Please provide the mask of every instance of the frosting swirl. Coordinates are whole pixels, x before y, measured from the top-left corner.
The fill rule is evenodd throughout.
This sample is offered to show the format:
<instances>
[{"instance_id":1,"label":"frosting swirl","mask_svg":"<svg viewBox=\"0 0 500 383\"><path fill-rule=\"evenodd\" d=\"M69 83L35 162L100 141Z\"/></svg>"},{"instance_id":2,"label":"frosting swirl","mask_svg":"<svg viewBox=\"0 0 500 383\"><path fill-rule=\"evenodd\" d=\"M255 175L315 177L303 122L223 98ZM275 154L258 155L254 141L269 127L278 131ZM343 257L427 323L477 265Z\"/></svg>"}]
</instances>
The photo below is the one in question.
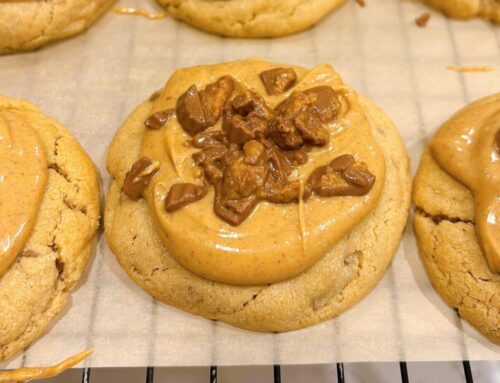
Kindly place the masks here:
<instances>
[{"instance_id":1,"label":"frosting swirl","mask_svg":"<svg viewBox=\"0 0 500 383\"><path fill-rule=\"evenodd\" d=\"M6 272L24 246L31 232L42 200L47 178L47 160L44 146L37 133L22 116L14 110L0 110L0 277Z\"/></svg>"},{"instance_id":2,"label":"frosting swirl","mask_svg":"<svg viewBox=\"0 0 500 383\"><path fill-rule=\"evenodd\" d=\"M475 225L478 239L491 272L500 272L500 111L500 94L496 94L475 102L459 111L446 122L435 135L430 144L430 150L433 157L443 169L460 182L469 188L474 196L475 210Z\"/></svg>"},{"instance_id":3,"label":"frosting swirl","mask_svg":"<svg viewBox=\"0 0 500 383\"><path fill-rule=\"evenodd\" d=\"M296 85L281 94L267 95L259 74L277 67L271 63L255 59L245 61L178 70L171 78L152 108L152 114L175 108L179 98L194 84L199 90L229 74L242 92L250 91L260 94L271 108L275 108L292 94L322 86L331 87L339 97L341 108L336 118L325 125L326 141L320 146L312 146L307 153L308 161L294 168L289 180L298 182L302 195L309 176L320 167L325 167L340 155L352 155L357 162L365 163L375 180L370 190L363 195L326 198L313 193L306 201L298 197L298 203L277 204L266 201L260 202L246 219L235 227L214 214L213 205L217 196L213 187L206 194L199 192L194 202L170 213L165 207L168 191L176 184L199 184L203 181L200 169L192 159L197 149L191 145L191 134L197 133L199 125L192 124L194 131L187 133L179 122L179 112L176 118L169 118L160 129L147 129L143 137L141 156L158 161L160 167L144 194L160 235L171 254L187 269L207 279L232 284L255 284L276 282L290 278L309 268L338 241L363 219L376 205L384 185L385 171L384 157L371 134L371 124L355 92L345 86L335 71L328 65L321 65L311 70L294 67L297 78ZM220 120L212 129L222 129Z\"/></svg>"}]
</instances>

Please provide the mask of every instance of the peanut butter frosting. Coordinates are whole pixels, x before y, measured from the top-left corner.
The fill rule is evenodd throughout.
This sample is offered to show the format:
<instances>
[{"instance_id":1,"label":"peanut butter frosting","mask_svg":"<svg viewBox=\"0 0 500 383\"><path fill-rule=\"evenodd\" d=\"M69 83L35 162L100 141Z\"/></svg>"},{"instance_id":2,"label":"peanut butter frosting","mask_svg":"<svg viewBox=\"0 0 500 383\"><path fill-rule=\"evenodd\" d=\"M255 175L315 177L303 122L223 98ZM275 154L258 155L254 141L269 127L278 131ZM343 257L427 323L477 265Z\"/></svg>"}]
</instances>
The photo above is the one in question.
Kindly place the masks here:
<instances>
[{"instance_id":1,"label":"peanut butter frosting","mask_svg":"<svg viewBox=\"0 0 500 383\"><path fill-rule=\"evenodd\" d=\"M5 273L23 248L31 233L43 196L47 178L47 162L45 148L37 133L23 117L15 111L8 110L0 110L0 278Z\"/></svg>"},{"instance_id":2,"label":"peanut butter frosting","mask_svg":"<svg viewBox=\"0 0 500 383\"><path fill-rule=\"evenodd\" d=\"M474 197L475 209L475 225L478 239L491 272L500 273L500 93L475 102L458 112L442 126L430 143L430 150L433 157L443 169L471 190Z\"/></svg>"},{"instance_id":3,"label":"peanut butter frosting","mask_svg":"<svg viewBox=\"0 0 500 383\"><path fill-rule=\"evenodd\" d=\"M143 137L140 159L126 177L136 185L144 183L144 195L160 236L171 254L187 269L207 279L227 283L244 285L276 282L293 277L308 268L370 213L376 205L384 185L385 165L383 154L372 136L370 124L355 92L345 85L330 65L320 65L312 70L296 67L283 67L258 59L177 70L155 101L150 116L145 122L148 127ZM221 170L213 169L205 159L219 150L223 150L230 164ZM215 141L220 140L221 131L227 146L223 149ZM280 163L288 170L279 173ZM272 178L272 187L266 187Z\"/></svg>"}]
</instances>

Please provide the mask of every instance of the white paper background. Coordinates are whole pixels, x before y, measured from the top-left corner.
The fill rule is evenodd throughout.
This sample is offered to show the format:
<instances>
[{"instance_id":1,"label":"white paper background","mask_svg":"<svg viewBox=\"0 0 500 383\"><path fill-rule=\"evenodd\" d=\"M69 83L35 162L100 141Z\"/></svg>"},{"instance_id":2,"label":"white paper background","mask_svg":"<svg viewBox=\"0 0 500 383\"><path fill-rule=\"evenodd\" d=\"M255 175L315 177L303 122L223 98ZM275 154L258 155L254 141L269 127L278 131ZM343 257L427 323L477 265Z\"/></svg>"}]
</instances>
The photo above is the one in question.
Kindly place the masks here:
<instances>
[{"instance_id":1,"label":"white paper background","mask_svg":"<svg viewBox=\"0 0 500 383\"><path fill-rule=\"evenodd\" d=\"M222 38L204 33L171 19L151 21L141 17L107 14L85 34L44 48L37 52L0 57L0 91L8 96L28 99L70 129L89 153L101 171L104 192L110 183L105 164L107 148L116 130L135 106L163 85L175 68L259 56L272 60L311 67L320 62L331 62L350 85L382 106L397 124L406 142L415 169L426 138L452 113L470 101L500 90L500 33L498 28L479 20L467 22L451 21L434 12L426 28L417 28L413 20L428 8L418 3L396 0L367 0L367 8L361 8L351 1L311 30L294 36L270 40L243 40ZM411 227L407 227L403 242L391 267L374 291L358 305L339 317L308 329L279 335L251 333L193 316L156 302L131 282L119 267L102 236L86 278L72 297L72 302L46 335L15 360L0 364L0 368L48 364L92 346L97 351L86 363L90 366L140 366L322 363L326 362L477 359L500 359L499 349L462 321L441 300L431 287L418 257ZM497 67L495 72L462 74L447 70L446 65L489 65ZM118 4L160 10L152 1L124 0Z\"/></svg>"}]
</instances>

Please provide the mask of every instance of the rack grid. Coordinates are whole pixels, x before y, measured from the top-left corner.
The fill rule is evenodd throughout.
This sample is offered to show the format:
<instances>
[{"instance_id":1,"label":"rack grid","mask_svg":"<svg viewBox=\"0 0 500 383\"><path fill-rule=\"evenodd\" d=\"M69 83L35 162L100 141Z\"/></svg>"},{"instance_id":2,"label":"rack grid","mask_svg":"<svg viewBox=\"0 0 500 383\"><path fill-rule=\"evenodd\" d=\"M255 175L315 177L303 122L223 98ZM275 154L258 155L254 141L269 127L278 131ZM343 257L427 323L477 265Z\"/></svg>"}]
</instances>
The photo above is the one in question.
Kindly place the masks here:
<instances>
[{"instance_id":1,"label":"rack grid","mask_svg":"<svg viewBox=\"0 0 500 383\"><path fill-rule=\"evenodd\" d=\"M467 359L462 362L465 383L474 383L470 363ZM404 361L400 361L399 365L401 377L401 383L409 383L410 379L408 374L407 363ZM344 363L336 363L337 379L337 383L348 383L345 377L344 370ZM273 365L273 383L281 383L281 365ZM146 376L145 383L154 383L154 379L155 367L147 367L146 372ZM217 383L217 376L218 366L210 366L209 383ZM91 374L92 368L84 368L82 374L82 383L91 383Z\"/></svg>"}]
</instances>

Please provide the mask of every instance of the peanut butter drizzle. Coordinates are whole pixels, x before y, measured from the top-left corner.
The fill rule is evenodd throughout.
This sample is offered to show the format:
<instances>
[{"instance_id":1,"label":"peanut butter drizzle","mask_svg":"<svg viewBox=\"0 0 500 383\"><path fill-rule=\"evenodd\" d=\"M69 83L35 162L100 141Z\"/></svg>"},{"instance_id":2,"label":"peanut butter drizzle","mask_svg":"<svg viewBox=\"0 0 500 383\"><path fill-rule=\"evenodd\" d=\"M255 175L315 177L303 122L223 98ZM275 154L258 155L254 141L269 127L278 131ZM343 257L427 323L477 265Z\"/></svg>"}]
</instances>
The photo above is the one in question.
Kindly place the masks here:
<instances>
[{"instance_id":1,"label":"peanut butter drizzle","mask_svg":"<svg viewBox=\"0 0 500 383\"><path fill-rule=\"evenodd\" d=\"M246 285L277 282L291 278L310 267L369 214L375 206L383 188L385 176L385 163L383 155L371 134L372 127L355 93L344 85L334 70L329 65L321 65L311 71L293 67L298 76L298 84L284 94L277 96L268 96L259 78L260 72L274 68L274 64L256 59L246 61L178 70L168 82L162 94L154 104L151 113L175 107L178 97L194 83L199 89L225 75L231 75L240 87L254 90L263 96L270 107L274 107L295 90L304 90L321 85L331 85L342 99L343 109L340 116L327 127L331 135L330 143L326 146L312 149L309 153L309 161L290 178L305 182L312 171L319 166L325 165L338 155L348 153L368 164L369 170L378 177L370 192L363 197L346 197L324 198L313 196L297 208L296 204L275 204L263 202L258 205L249 218L237 227L233 227L216 216L213 211L214 193L212 187L203 199L172 213L165 212L165 197L171 185L180 182L202 183L199 169L192 160L192 154L197 150L188 144L191 138L180 126L176 118L171 118L162 129L147 129L144 135L140 155L160 161L161 168L144 193L150 211L162 240L173 257L188 270L208 279L225 283ZM220 128L220 120L214 128Z\"/></svg>"},{"instance_id":2,"label":"peanut butter drizzle","mask_svg":"<svg viewBox=\"0 0 500 383\"><path fill-rule=\"evenodd\" d=\"M471 72L480 73L491 72L495 70L495 68L487 66L460 66L450 65L446 67L448 68L447 69L452 71L468 73L473 73Z\"/></svg>"},{"instance_id":3,"label":"peanut butter drizzle","mask_svg":"<svg viewBox=\"0 0 500 383\"><path fill-rule=\"evenodd\" d=\"M442 126L430 143L430 148L432 155L442 168L459 181L469 188L473 194L475 205L475 227L482 250L491 271L496 273L500 272L500 149L498 145L500 126L500 93L494 95L475 102L458 112Z\"/></svg>"},{"instance_id":4,"label":"peanut butter drizzle","mask_svg":"<svg viewBox=\"0 0 500 383\"><path fill-rule=\"evenodd\" d=\"M44 146L35 130L15 111L5 110L0 110L0 277L6 272L24 246L30 234L40 206L46 184L47 174L47 160Z\"/></svg>"},{"instance_id":5,"label":"peanut butter drizzle","mask_svg":"<svg viewBox=\"0 0 500 383\"><path fill-rule=\"evenodd\" d=\"M142 16L148 19L153 20L158 20L166 18L168 16L167 12L152 13L145 10L146 9L138 8L124 7L122 8L115 8L114 7L113 12L120 15L135 15Z\"/></svg>"},{"instance_id":6,"label":"peanut butter drizzle","mask_svg":"<svg viewBox=\"0 0 500 383\"><path fill-rule=\"evenodd\" d=\"M29 368L24 368L7 371L0 371L0 383L27 382L32 380L53 377L58 375L70 368L78 364L95 351L90 349L71 357L60 363L49 367Z\"/></svg>"}]
</instances>

